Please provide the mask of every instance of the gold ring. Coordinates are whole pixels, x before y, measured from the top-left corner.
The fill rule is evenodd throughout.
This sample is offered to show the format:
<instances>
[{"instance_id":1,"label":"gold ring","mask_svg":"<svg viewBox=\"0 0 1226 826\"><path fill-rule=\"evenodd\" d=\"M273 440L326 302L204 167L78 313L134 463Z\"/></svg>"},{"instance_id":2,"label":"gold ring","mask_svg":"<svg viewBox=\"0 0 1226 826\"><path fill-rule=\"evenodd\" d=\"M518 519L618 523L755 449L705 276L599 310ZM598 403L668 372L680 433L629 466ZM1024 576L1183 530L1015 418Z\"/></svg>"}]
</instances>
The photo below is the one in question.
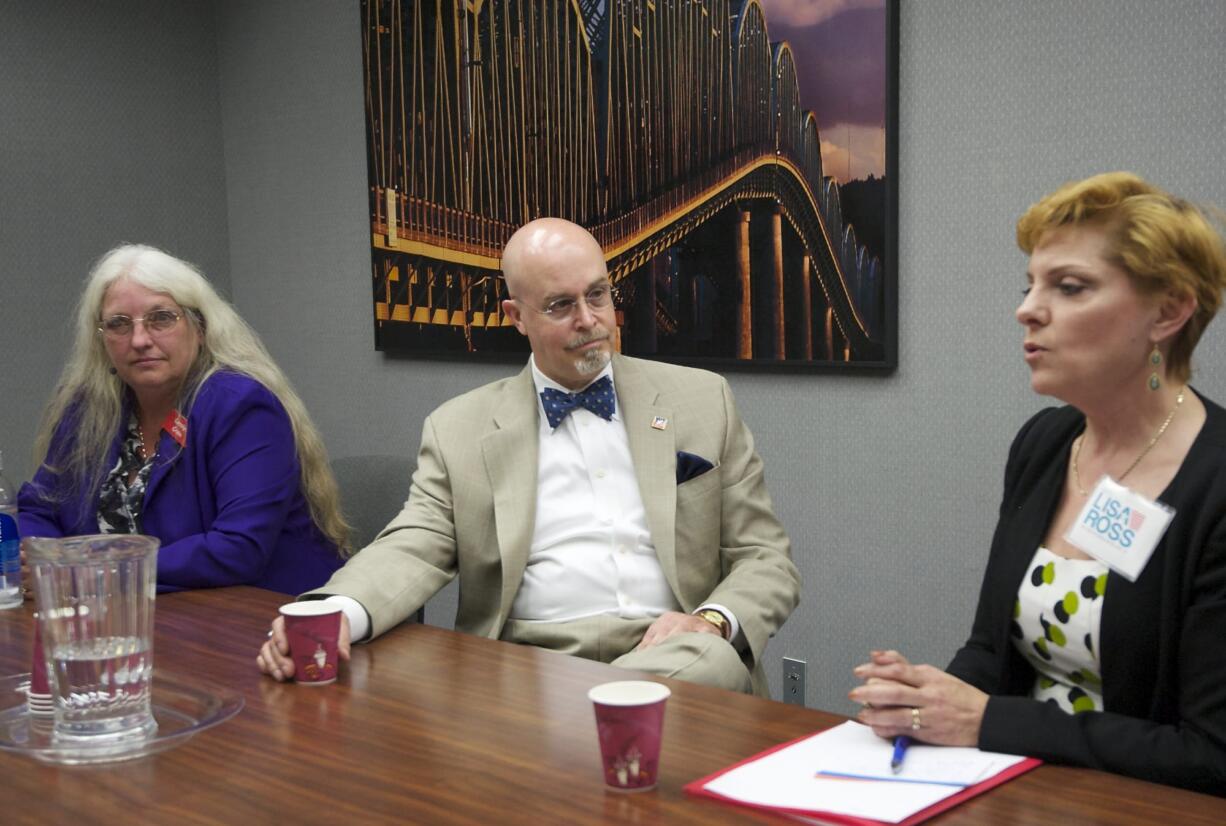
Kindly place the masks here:
<instances>
[{"instance_id":1,"label":"gold ring","mask_svg":"<svg viewBox=\"0 0 1226 826\"><path fill-rule=\"evenodd\" d=\"M919 708L913 707L911 710L911 729L914 731L919 731L922 727Z\"/></svg>"}]
</instances>

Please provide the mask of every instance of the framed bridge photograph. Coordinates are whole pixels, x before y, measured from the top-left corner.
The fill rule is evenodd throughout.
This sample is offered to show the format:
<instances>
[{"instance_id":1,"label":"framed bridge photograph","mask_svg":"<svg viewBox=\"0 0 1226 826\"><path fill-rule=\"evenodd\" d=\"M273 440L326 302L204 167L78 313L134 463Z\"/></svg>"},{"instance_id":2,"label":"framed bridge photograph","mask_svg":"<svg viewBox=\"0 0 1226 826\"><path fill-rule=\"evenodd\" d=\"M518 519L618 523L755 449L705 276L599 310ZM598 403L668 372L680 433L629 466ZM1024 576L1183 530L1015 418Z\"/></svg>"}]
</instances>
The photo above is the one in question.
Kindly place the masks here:
<instances>
[{"instance_id":1,"label":"framed bridge photograph","mask_svg":"<svg viewBox=\"0 0 1226 826\"><path fill-rule=\"evenodd\" d=\"M603 248L614 291L617 348L625 354L704 366L885 373L897 366L897 0L362 0L362 20L375 348L392 353L521 360L529 347L501 309L508 293L500 272L501 247L518 226L540 216L558 216L586 226Z\"/></svg>"}]
</instances>

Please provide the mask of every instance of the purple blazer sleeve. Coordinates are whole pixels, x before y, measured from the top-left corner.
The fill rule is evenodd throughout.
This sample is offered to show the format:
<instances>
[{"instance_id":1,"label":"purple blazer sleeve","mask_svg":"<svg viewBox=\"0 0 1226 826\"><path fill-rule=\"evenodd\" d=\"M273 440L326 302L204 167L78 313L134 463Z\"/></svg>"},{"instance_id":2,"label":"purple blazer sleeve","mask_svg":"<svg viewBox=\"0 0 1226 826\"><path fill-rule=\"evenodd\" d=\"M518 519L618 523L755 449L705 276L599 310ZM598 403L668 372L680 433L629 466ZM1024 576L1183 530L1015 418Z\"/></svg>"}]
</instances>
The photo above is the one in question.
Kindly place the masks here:
<instances>
[{"instance_id":1,"label":"purple blazer sleeve","mask_svg":"<svg viewBox=\"0 0 1226 826\"><path fill-rule=\"evenodd\" d=\"M18 504L19 512L18 521L20 534L24 537L62 537L66 532L61 523L59 508L42 493L54 489L54 477L44 467L40 467L33 480L22 485L18 494Z\"/></svg>"},{"instance_id":2,"label":"purple blazer sleeve","mask_svg":"<svg viewBox=\"0 0 1226 826\"><path fill-rule=\"evenodd\" d=\"M90 520L93 514L86 514L81 496L70 496L59 476L48 469L48 464L57 464L69 448L75 426L74 410L70 407L57 425L52 437L47 455L31 480L21 486L18 493L19 529L22 537L56 537L97 532L96 517ZM116 449L113 444L111 452L113 458Z\"/></svg>"}]
</instances>

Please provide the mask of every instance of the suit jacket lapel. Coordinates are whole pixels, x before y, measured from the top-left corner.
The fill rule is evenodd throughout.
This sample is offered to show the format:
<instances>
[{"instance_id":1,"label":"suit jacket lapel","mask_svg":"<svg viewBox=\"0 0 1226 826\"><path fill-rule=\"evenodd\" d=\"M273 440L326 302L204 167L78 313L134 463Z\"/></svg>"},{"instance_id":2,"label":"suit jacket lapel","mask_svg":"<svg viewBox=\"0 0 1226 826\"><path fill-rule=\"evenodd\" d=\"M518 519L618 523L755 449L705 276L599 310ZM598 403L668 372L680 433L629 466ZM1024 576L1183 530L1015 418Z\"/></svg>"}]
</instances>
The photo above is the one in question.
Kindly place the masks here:
<instances>
[{"instance_id":1,"label":"suit jacket lapel","mask_svg":"<svg viewBox=\"0 0 1226 826\"><path fill-rule=\"evenodd\" d=\"M495 524L503 570L502 585L495 627L502 627L520 585L529 554L535 518L539 435L538 406L530 367L526 367L507 387L506 398L501 400L493 415L494 429L482 439L482 452L494 503Z\"/></svg>"},{"instance_id":2,"label":"suit jacket lapel","mask_svg":"<svg viewBox=\"0 0 1226 826\"><path fill-rule=\"evenodd\" d=\"M675 595L681 597L677 571L675 540L676 479L675 454L675 429L670 408L658 404L659 391L634 361L619 356L615 358L613 372L620 413L626 429L631 454L652 540L665 576ZM663 429L651 427L658 417L667 423Z\"/></svg>"}]
</instances>

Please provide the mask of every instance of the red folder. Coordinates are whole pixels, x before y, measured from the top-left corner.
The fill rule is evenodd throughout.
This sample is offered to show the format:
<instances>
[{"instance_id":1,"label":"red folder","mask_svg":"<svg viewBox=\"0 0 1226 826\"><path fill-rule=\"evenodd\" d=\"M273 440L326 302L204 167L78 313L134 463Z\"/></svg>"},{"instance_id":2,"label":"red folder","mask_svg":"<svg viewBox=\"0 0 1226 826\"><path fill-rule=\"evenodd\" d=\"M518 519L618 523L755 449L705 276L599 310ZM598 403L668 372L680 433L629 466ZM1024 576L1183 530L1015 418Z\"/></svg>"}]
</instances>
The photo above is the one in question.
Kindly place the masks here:
<instances>
[{"instance_id":1,"label":"red folder","mask_svg":"<svg viewBox=\"0 0 1226 826\"><path fill-rule=\"evenodd\" d=\"M683 790L690 795L710 798L724 803L787 815L811 818L847 826L883 826L884 821L818 810L797 809L750 803L726 797L705 788L707 784L726 773L811 737L812 733L781 744L683 786ZM1041 765L1042 761L1035 758L1027 758L995 775L961 790L891 826L914 826Z\"/></svg>"}]
</instances>

